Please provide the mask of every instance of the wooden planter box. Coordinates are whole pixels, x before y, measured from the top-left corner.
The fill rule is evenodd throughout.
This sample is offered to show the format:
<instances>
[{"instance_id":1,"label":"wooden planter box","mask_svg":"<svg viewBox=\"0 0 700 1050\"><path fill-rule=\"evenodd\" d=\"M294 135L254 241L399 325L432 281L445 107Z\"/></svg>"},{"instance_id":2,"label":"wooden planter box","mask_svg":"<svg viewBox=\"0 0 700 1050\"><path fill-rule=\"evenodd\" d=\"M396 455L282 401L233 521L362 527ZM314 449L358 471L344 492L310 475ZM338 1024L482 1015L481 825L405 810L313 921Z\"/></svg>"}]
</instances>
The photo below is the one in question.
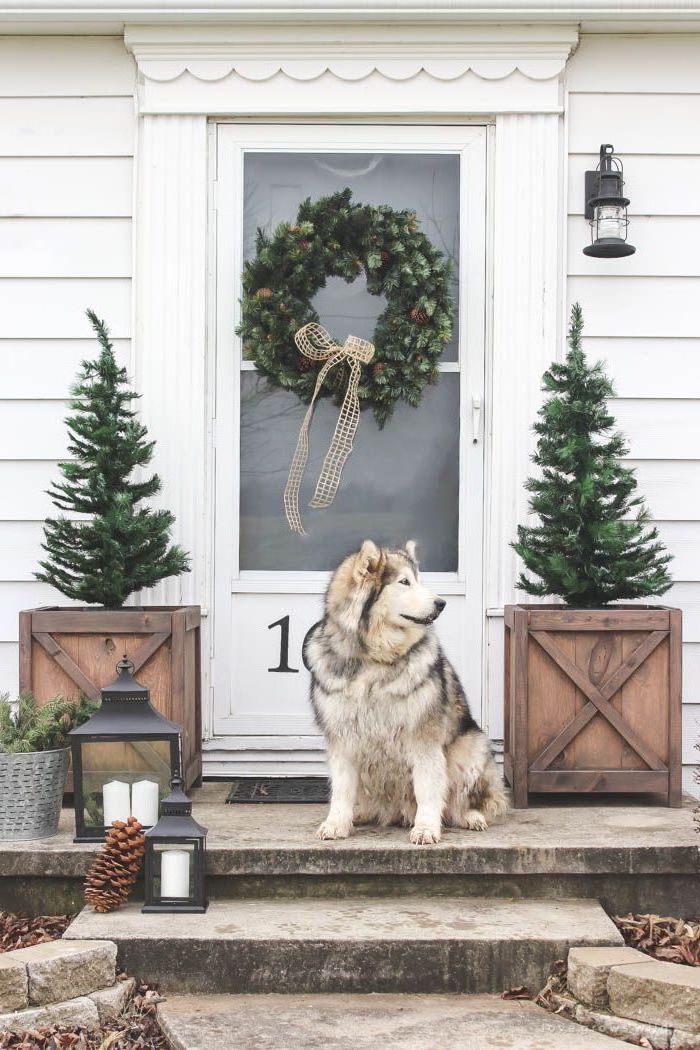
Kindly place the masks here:
<instances>
[{"instance_id":1,"label":"wooden planter box","mask_svg":"<svg viewBox=\"0 0 700 1050\"><path fill-rule=\"evenodd\" d=\"M115 679L117 662L125 652L134 665L136 678L151 691L152 702L161 713L183 727L182 742L183 775L187 788L200 779L202 770L201 716L200 611L198 606L108 610L97 608L42 608L20 612L19 690L32 691L39 701L46 701L58 695L73 697L83 694L95 700L100 700L100 689Z\"/></svg>"},{"instance_id":2,"label":"wooden planter box","mask_svg":"<svg viewBox=\"0 0 700 1050\"><path fill-rule=\"evenodd\" d=\"M504 773L513 790L515 808L527 807L529 793L663 793L671 807L681 805L681 654L682 620L680 610L663 607L621 606L582 611L564 606L521 604L505 607L505 714Z\"/></svg>"}]
</instances>

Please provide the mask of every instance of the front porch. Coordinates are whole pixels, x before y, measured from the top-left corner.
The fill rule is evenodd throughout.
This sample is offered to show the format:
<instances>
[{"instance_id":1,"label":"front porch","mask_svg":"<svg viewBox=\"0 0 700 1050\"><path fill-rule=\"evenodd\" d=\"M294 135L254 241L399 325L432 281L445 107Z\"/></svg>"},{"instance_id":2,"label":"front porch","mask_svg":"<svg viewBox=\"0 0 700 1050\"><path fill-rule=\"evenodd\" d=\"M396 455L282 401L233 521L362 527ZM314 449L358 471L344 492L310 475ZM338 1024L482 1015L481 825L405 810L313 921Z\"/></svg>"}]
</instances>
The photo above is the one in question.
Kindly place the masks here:
<instances>
[{"instance_id":1,"label":"front porch","mask_svg":"<svg viewBox=\"0 0 700 1050\"><path fill-rule=\"evenodd\" d=\"M193 793L195 818L208 828L208 892L211 899L432 895L491 898L585 898L599 900L608 913L650 912L688 916L697 913L700 878L700 851L693 825L693 800L687 797L679 810L651 804L651 800L621 798L598 805L576 804L570 799L510 812L505 821L483 833L447 829L440 844L428 847L411 846L405 829L360 828L347 840L323 844L313 834L326 807L317 805L224 805L229 783L209 782ZM82 906L82 883L97 846L73 844L74 822L72 810L64 809L58 835L45 841L0 843L0 908L43 914L79 911Z\"/></svg>"}]
</instances>

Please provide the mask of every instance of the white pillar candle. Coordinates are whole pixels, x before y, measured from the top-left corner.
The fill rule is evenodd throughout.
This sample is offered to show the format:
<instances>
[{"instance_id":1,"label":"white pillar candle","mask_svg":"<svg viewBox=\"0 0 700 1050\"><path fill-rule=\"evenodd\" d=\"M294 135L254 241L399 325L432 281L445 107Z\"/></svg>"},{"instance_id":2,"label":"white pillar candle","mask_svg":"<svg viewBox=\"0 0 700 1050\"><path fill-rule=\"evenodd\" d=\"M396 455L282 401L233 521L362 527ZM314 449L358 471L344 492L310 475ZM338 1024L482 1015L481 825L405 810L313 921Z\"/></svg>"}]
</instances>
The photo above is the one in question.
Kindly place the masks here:
<instances>
[{"instance_id":1,"label":"white pillar candle","mask_svg":"<svg viewBox=\"0 0 700 1050\"><path fill-rule=\"evenodd\" d=\"M148 780L134 782L131 791L131 815L135 818L145 827L152 827L157 823L159 814L159 788L156 782Z\"/></svg>"},{"instance_id":2,"label":"white pillar candle","mask_svg":"<svg viewBox=\"0 0 700 1050\"><path fill-rule=\"evenodd\" d=\"M130 794L129 783L115 780L105 784L103 788L103 818L105 827L110 827L114 821L122 821L126 822L130 814Z\"/></svg>"},{"instance_id":3,"label":"white pillar candle","mask_svg":"<svg viewBox=\"0 0 700 1050\"><path fill-rule=\"evenodd\" d=\"M190 862L190 852L183 850L172 849L161 852L161 898L188 898L190 894L189 882Z\"/></svg>"}]
</instances>

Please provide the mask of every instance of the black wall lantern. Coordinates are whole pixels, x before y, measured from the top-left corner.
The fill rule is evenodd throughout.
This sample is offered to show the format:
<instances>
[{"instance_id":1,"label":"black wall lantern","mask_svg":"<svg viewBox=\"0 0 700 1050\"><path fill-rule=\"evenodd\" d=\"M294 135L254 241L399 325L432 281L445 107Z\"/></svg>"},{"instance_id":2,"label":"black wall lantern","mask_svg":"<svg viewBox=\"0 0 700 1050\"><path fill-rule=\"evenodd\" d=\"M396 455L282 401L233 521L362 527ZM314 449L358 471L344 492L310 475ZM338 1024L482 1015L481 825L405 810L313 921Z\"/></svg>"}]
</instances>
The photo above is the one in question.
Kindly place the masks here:
<instances>
[{"instance_id":1,"label":"black wall lantern","mask_svg":"<svg viewBox=\"0 0 700 1050\"><path fill-rule=\"evenodd\" d=\"M614 154L614 147L610 144L602 144L600 148L600 161L595 171L585 171L585 216L590 222L592 243L583 249L585 255L600 258L617 258L631 255L637 249L626 241L628 225L627 208L629 201L623 194L624 181L622 163Z\"/></svg>"},{"instance_id":2,"label":"black wall lantern","mask_svg":"<svg viewBox=\"0 0 700 1050\"><path fill-rule=\"evenodd\" d=\"M182 790L182 782L180 776L173 778L173 791L162 803L160 821L145 834L146 847L145 868L145 902L142 912L204 912L207 908L204 886L207 830L192 818L192 803Z\"/></svg>"},{"instance_id":3,"label":"black wall lantern","mask_svg":"<svg viewBox=\"0 0 700 1050\"><path fill-rule=\"evenodd\" d=\"M150 703L150 692L133 678L134 665L125 657L117 664L118 678L101 691L102 705L88 721L70 732L73 768L76 842L101 841L114 820L125 820L132 814L146 827L155 825L158 820L160 801L169 793L172 777L180 775L180 726L161 715Z\"/></svg>"}]
</instances>

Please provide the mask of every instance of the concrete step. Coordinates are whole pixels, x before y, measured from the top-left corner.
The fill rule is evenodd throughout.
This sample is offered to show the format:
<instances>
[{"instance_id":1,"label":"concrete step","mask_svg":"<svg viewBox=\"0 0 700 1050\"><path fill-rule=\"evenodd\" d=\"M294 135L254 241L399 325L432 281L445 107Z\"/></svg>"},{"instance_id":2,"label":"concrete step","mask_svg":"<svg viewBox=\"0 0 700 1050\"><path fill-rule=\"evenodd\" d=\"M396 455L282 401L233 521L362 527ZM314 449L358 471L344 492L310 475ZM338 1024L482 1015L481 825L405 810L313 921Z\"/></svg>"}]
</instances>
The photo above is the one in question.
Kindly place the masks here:
<instances>
[{"instance_id":1,"label":"concrete step","mask_svg":"<svg viewBox=\"0 0 700 1050\"><path fill-rule=\"evenodd\" d=\"M173 1050L206 1050L234 1045L242 1050L374 1050L474 1050L622 1050L628 1044L588 1030L525 1001L504 1001L494 996L442 995L423 996L375 994L371 995L236 995L172 997L159 1006L159 1019Z\"/></svg>"},{"instance_id":2,"label":"concrete step","mask_svg":"<svg viewBox=\"0 0 700 1050\"><path fill-rule=\"evenodd\" d=\"M213 901L205 915L143 915L135 903L104 916L85 908L67 930L67 938L112 940L117 943L119 964L130 973L159 982L165 991L197 993L242 992L268 993L361 992L497 992L522 983L536 991L544 984L551 965L573 945L616 945L623 942L618 931L597 902L585 900L509 900L505 899L405 897L387 898Z\"/></svg>"},{"instance_id":3,"label":"concrete step","mask_svg":"<svg viewBox=\"0 0 700 1050\"><path fill-rule=\"evenodd\" d=\"M322 843L314 834L327 809L321 805L224 805L229 784L208 782L194 793L194 816L208 829L207 852L208 892L212 898L390 896L406 895L598 899L609 913L652 912L663 915L691 915L696 911L700 861L691 800L678 809L612 800L611 804L563 804L554 799L546 806L510 812L503 821L480 833L446 828L438 846L411 846L407 828L358 827L349 839ZM73 811L64 810L57 836L37 842L0 842L0 909L43 914L76 913L83 904L83 882L100 844L74 845Z\"/></svg>"}]
</instances>

